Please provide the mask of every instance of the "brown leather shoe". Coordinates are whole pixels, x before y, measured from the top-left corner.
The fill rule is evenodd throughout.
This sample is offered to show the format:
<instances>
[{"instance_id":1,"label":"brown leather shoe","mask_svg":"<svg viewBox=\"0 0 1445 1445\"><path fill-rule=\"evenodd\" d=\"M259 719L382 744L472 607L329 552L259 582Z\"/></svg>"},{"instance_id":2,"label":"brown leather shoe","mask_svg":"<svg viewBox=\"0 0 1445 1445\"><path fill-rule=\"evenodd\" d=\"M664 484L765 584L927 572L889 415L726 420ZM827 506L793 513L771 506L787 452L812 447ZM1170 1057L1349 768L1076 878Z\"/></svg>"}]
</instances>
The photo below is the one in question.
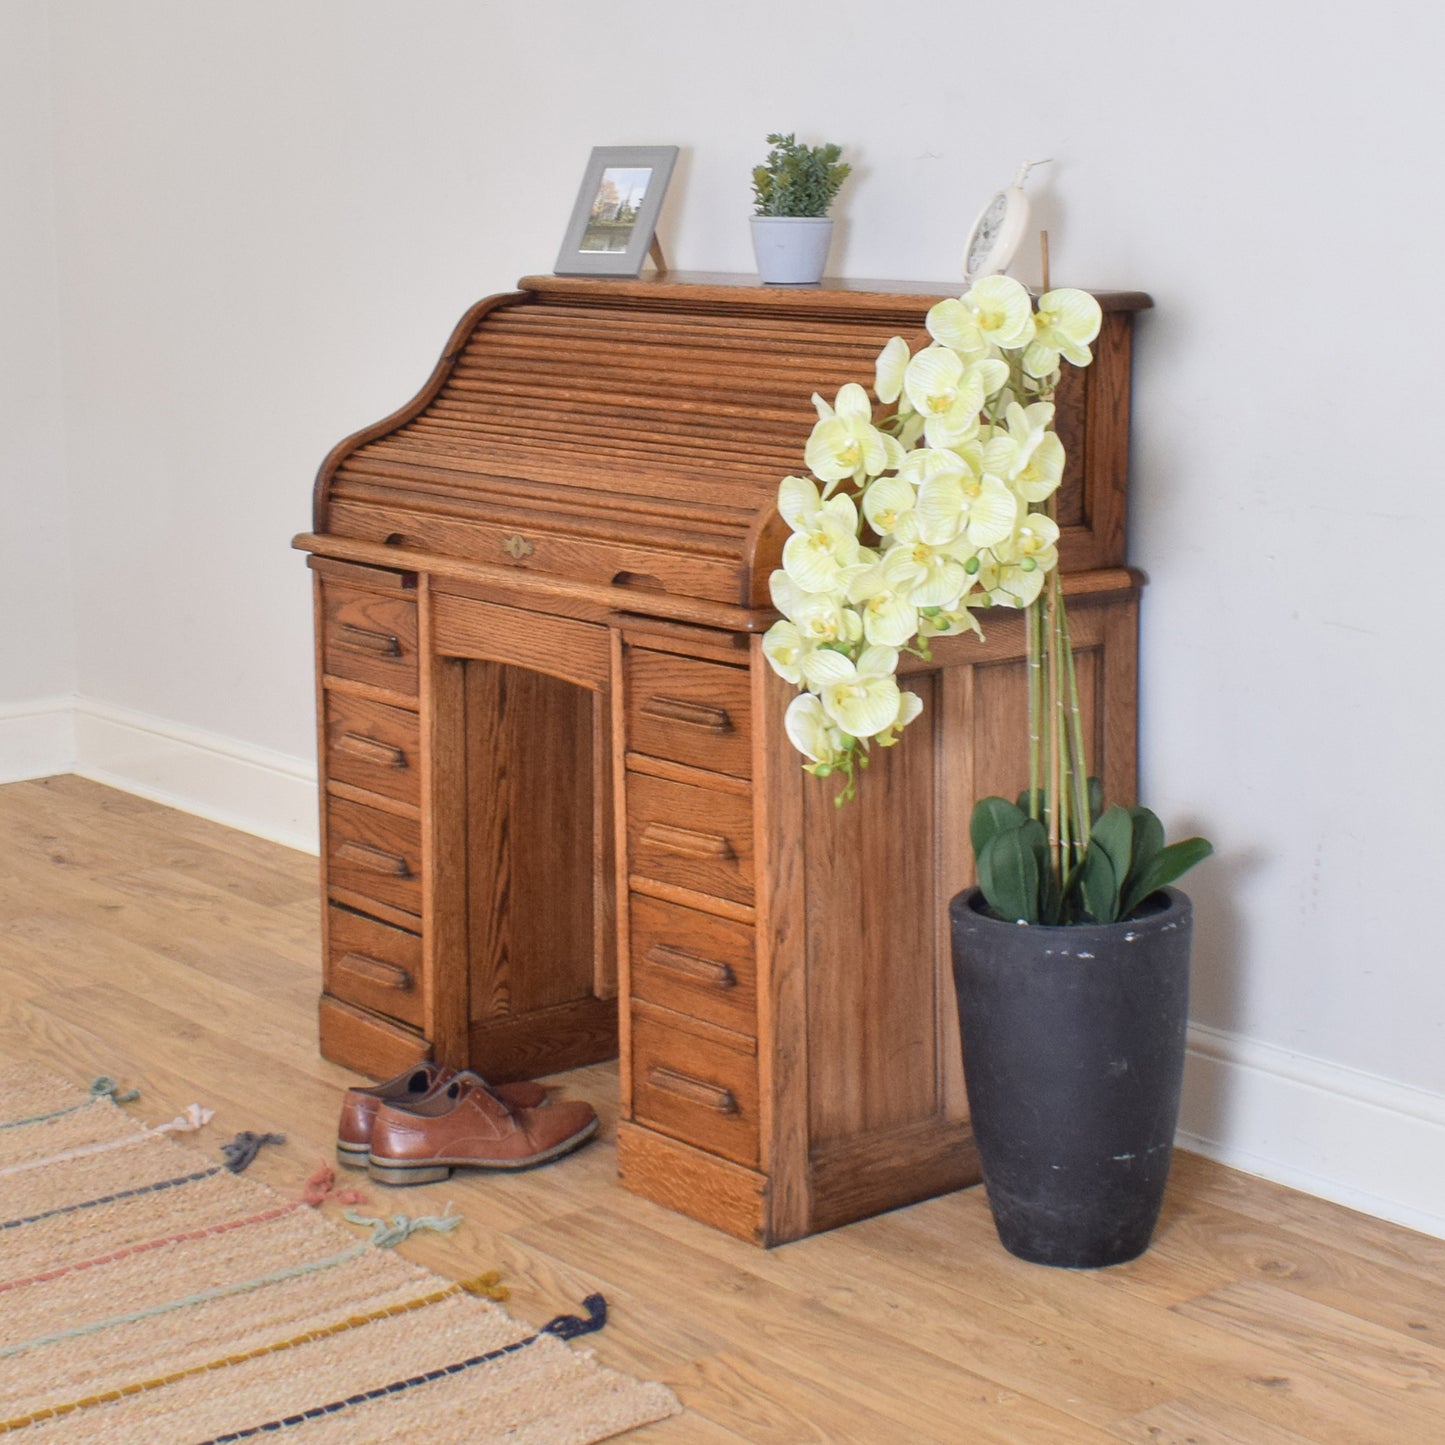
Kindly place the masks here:
<instances>
[{"instance_id":1,"label":"brown leather shoe","mask_svg":"<svg viewBox=\"0 0 1445 1445\"><path fill-rule=\"evenodd\" d=\"M599 1120L591 1106L581 1101L550 1100L534 1108L514 1105L473 1075L461 1075L429 1097L404 1108L382 1103L376 1113L368 1162L370 1176L379 1183L404 1186L446 1179L458 1167L517 1170L545 1163L577 1148L596 1132Z\"/></svg>"},{"instance_id":2,"label":"brown leather shoe","mask_svg":"<svg viewBox=\"0 0 1445 1445\"><path fill-rule=\"evenodd\" d=\"M427 1098L458 1075L449 1067L426 1061L386 1082L367 1088L351 1088L345 1095L338 1125L337 1144L337 1161L347 1167L366 1168L376 1112L384 1104L409 1108ZM536 1107L546 1100L546 1090L530 1080L515 1083L492 1086L500 1098L518 1108Z\"/></svg>"}]
</instances>

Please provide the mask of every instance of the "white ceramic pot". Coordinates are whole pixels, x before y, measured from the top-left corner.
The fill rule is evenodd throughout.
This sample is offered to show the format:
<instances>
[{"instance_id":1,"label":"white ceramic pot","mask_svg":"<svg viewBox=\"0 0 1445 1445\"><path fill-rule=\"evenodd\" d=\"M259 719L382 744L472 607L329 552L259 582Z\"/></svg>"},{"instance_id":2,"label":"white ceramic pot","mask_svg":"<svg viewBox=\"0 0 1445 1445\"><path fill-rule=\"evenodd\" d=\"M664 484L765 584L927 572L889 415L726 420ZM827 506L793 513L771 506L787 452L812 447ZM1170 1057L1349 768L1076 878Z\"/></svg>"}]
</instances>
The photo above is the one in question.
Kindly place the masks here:
<instances>
[{"instance_id":1,"label":"white ceramic pot","mask_svg":"<svg viewBox=\"0 0 1445 1445\"><path fill-rule=\"evenodd\" d=\"M754 215L751 219L753 244L760 278L765 284L815 285L824 275L833 229L833 219L826 217L778 217Z\"/></svg>"}]
</instances>

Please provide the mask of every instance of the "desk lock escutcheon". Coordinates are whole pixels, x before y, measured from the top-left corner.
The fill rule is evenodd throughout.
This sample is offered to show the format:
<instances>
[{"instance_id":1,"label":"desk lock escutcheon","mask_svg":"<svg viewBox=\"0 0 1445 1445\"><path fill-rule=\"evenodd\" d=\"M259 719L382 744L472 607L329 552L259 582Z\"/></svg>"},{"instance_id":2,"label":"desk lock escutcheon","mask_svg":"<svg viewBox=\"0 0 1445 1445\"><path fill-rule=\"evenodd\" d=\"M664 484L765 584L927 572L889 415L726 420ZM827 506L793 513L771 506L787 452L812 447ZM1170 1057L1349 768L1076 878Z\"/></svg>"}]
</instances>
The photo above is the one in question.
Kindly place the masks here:
<instances>
[{"instance_id":1,"label":"desk lock escutcheon","mask_svg":"<svg viewBox=\"0 0 1445 1445\"><path fill-rule=\"evenodd\" d=\"M514 534L506 539L502 544L502 550L514 559L519 561L533 554L535 549L533 544L519 534Z\"/></svg>"}]
</instances>

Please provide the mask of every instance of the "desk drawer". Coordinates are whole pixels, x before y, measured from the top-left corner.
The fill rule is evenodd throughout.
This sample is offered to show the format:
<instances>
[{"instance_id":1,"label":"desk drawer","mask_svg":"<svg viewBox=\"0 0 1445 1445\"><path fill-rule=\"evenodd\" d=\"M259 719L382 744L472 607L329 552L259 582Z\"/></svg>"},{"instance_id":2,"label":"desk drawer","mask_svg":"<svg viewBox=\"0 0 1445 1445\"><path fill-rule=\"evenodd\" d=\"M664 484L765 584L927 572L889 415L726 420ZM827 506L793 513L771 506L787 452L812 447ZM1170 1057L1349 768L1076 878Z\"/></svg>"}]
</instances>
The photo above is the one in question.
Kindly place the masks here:
<instances>
[{"instance_id":1,"label":"desk drawer","mask_svg":"<svg viewBox=\"0 0 1445 1445\"><path fill-rule=\"evenodd\" d=\"M629 650L626 675L627 747L654 757L746 778L751 772L750 743L751 706L748 670L634 647Z\"/></svg>"},{"instance_id":2,"label":"desk drawer","mask_svg":"<svg viewBox=\"0 0 1445 1445\"><path fill-rule=\"evenodd\" d=\"M420 806L419 719L416 713L334 691L326 695L326 780L341 782L414 806Z\"/></svg>"},{"instance_id":3,"label":"desk drawer","mask_svg":"<svg viewBox=\"0 0 1445 1445\"><path fill-rule=\"evenodd\" d=\"M422 909L422 874L420 822L337 797L327 798L327 873L329 886L379 901L419 917Z\"/></svg>"},{"instance_id":4,"label":"desk drawer","mask_svg":"<svg viewBox=\"0 0 1445 1445\"><path fill-rule=\"evenodd\" d=\"M418 1027L423 1027L422 966L422 939L417 935L332 904L329 910L328 951L325 967L325 991L334 997Z\"/></svg>"},{"instance_id":5,"label":"desk drawer","mask_svg":"<svg viewBox=\"0 0 1445 1445\"><path fill-rule=\"evenodd\" d=\"M757 1061L752 1054L660 1022L649 1011L649 1017L634 1016L632 1026L633 1115L637 1121L740 1164L756 1166L759 1156Z\"/></svg>"},{"instance_id":6,"label":"desk drawer","mask_svg":"<svg viewBox=\"0 0 1445 1445\"><path fill-rule=\"evenodd\" d=\"M384 688L413 697L418 693L418 610L413 598L371 592L328 579L323 582L323 669L327 674Z\"/></svg>"},{"instance_id":7,"label":"desk drawer","mask_svg":"<svg viewBox=\"0 0 1445 1445\"><path fill-rule=\"evenodd\" d=\"M755 935L752 926L636 893L630 898L631 960L632 997L753 1037L757 1037Z\"/></svg>"},{"instance_id":8,"label":"desk drawer","mask_svg":"<svg viewBox=\"0 0 1445 1445\"><path fill-rule=\"evenodd\" d=\"M627 776L628 864L630 873L750 906L755 895L751 797L629 772Z\"/></svg>"}]
</instances>

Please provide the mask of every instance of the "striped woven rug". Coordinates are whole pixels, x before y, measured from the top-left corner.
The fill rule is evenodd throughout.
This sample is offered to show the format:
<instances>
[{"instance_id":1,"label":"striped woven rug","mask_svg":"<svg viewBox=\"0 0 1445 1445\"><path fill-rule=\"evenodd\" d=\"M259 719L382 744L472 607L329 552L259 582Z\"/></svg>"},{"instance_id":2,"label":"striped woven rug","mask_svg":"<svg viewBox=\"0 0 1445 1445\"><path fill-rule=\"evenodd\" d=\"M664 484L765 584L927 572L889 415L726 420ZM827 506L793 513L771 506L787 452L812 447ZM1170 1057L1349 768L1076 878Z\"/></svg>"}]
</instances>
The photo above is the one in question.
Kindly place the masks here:
<instances>
[{"instance_id":1,"label":"striped woven rug","mask_svg":"<svg viewBox=\"0 0 1445 1445\"><path fill-rule=\"evenodd\" d=\"M147 1128L102 1080L90 1092L30 1064L0 1063L0 1432L40 1445L102 1442L106 1445L208 1445L275 1436L304 1445L424 1441L429 1445L590 1445L679 1410L671 1391L610 1371L564 1341L602 1327L607 1309L599 1295L584 1301L585 1315L563 1316L537 1331L482 1297L496 1276L455 1284L405 1260L389 1247L417 1227L448 1227L454 1220L372 1219L356 1204L336 1223L318 1207L329 1190L320 1174L289 1198L176 1141L208 1117L197 1106L167 1124Z\"/></svg>"}]
</instances>

